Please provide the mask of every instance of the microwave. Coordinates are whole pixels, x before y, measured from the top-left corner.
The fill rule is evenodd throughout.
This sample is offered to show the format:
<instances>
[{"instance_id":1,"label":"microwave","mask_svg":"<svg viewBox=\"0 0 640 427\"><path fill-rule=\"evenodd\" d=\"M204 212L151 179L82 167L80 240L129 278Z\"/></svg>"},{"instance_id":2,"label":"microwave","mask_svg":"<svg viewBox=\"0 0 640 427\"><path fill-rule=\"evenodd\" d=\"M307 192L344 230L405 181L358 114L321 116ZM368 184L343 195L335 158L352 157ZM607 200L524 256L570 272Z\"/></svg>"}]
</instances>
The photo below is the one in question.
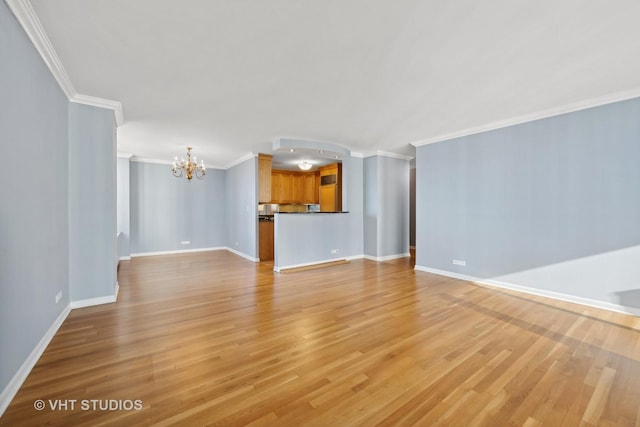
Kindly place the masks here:
<instances>
[{"instance_id":1,"label":"microwave","mask_svg":"<svg viewBox=\"0 0 640 427\"><path fill-rule=\"evenodd\" d=\"M337 184L337 177L336 173L331 175L325 175L321 176L321 180L320 184L321 186L328 185L332 185Z\"/></svg>"}]
</instances>

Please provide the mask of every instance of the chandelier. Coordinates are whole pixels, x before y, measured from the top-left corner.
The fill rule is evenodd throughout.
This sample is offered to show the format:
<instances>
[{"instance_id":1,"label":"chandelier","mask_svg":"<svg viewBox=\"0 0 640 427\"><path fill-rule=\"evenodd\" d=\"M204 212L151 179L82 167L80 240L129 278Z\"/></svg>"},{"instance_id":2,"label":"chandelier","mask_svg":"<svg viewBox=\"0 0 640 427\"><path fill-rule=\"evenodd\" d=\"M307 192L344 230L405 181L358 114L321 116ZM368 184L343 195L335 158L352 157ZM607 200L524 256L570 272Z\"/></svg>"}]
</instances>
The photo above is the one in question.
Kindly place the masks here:
<instances>
[{"instance_id":1,"label":"chandelier","mask_svg":"<svg viewBox=\"0 0 640 427\"><path fill-rule=\"evenodd\" d=\"M184 175L188 181L191 181L194 175L200 180L204 179L205 175L205 167L202 159L200 165L197 164L197 160L195 156L193 157L193 161L191 161L191 153L192 147L187 147L187 161L183 157L179 163L177 157L175 157L172 169L174 177L181 177Z\"/></svg>"}]
</instances>

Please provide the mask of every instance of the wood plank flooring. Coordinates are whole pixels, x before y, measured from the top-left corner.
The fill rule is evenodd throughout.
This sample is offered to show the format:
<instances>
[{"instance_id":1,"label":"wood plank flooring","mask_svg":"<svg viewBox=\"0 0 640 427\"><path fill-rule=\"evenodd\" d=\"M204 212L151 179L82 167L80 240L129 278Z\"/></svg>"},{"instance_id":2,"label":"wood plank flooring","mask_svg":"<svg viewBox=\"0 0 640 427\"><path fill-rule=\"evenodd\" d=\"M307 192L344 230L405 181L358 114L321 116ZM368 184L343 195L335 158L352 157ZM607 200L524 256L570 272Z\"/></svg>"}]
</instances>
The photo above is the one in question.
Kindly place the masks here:
<instances>
[{"instance_id":1,"label":"wood plank flooring","mask_svg":"<svg viewBox=\"0 0 640 427\"><path fill-rule=\"evenodd\" d=\"M255 264L225 251L141 258L121 264L119 302L72 311L0 421L0 425L132 425L371 426L375 425L546 426L640 426L640 322L638 318L536 297L489 288L454 279L413 271L410 258L378 263L362 259L327 268L284 274L272 273L272 264ZM81 407L81 402L140 401L141 410L105 410ZM76 400L76 409L52 410L49 401ZM33 408L37 398L46 401L43 411Z\"/></svg>"}]
</instances>

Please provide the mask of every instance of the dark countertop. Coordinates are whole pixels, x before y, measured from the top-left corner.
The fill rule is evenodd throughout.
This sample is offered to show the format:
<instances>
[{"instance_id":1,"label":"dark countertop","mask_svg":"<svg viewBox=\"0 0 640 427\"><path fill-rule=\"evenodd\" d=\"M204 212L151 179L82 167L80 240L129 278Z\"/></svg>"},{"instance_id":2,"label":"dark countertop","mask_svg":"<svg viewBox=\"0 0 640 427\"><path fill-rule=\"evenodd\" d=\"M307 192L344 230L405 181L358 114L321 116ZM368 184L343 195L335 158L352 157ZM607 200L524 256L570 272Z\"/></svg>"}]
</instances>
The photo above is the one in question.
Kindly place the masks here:
<instances>
[{"instance_id":1,"label":"dark countertop","mask_svg":"<svg viewBox=\"0 0 640 427\"><path fill-rule=\"evenodd\" d=\"M350 212L348 211L339 211L331 212L325 211L323 212L278 212L275 214L288 214L286 215L293 214L299 215L302 214L345 214Z\"/></svg>"}]
</instances>

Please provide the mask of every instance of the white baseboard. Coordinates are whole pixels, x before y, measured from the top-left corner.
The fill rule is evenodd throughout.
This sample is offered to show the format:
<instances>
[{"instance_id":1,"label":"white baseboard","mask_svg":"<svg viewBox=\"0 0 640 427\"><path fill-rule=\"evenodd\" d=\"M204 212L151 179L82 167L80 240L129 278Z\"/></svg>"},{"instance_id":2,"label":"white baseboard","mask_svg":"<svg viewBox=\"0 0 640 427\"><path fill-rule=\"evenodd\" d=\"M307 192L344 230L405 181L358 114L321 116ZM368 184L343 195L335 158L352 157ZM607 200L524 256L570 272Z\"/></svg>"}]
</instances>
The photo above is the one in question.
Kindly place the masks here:
<instances>
[{"instance_id":1,"label":"white baseboard","mask_svg":"<svg viewBox=\"0 0 640 427\"><path fill-rule=\"evenodd\" d=\"M278 267L274 266L273 270L276 272L280 272L283 270L297 268L305 267L323 264L339 261L346 261L350 258L332 258L334 259L329 259L310 262L292 265L282 266Z\"/></svg>"},{"instance_id":2,"label":"white baseboard","mask_svg":"<svg viewBox=\"0 0 640 427\"><path fill-rule=\"evenodd\" d=\"M163 255L168 255L190 253L201 252L223 250L230 248L224 247L209 247L207 248L186 249L182 250L158 251L154 252L132 253L130 257L141 257Z\"/></svg>"},{"instance_id":3,"label":"white baseboard","mask_svg":"<svg viewBox=\"0 0 640 427\"><path fill-rule=\"evenodd\" d=\"M121 261L127 261L131 260L131 256L122 256L118 259Z\"/></svg>"},{"instance_id":4,"label":"white baseboard","mask_svg":"<svg viewBox=\"0 0 640 427\"><path fill-rule=\"evenodd\" d=\"M256 258L229 247L209 247L207 248L202 248L181 250L161 251L152 252L136 253L132 253L130 257L142 257L164 255L169 255L190 253L212 251L226 250L253 262L259 262L259 258Z\"/></svg>"},{"instance_id":5,"label":"white baseboard","mask_svg":"<svg viewBox=\"0 0 640 427\"><path fill-rule=\"evenodd\" d=\"M411 255L407 253L408 254L399 254L381 257L375 257L368 255L363 254L348 256L343 258L339 258L320 260L306 263L290 265L278 267L274 267L274 271L279 272L282 270L287 269L303 267L327 263L344 260L349 261L360 259L366 259L371 260L377 262L381 262L407 257Z\"/></svg>"},{"instance_id":6,"label":"white baseboard","mask_svg":"<svg viewBox=\"0 0 640 427\"><path fill-rule=\"evenodd\" d=\"M478 282L479 279L474 277L447 271L416 265L414 266L414 270L419 271L440 275L444 276L458 279L473 282Z\"/></svg>"},{"instance_id":7,"label":"white baseboard","mask_svg":"<svg viewBox=\"0 0 640 427\"><path fill-rule=\"evenodd\" d=\"M563 301L582 305L640 317L640 309L582 297L561 293L518 285L506 282L489 279L484 279L452 272L416 265L415 270L444 276L472 282L477 284L511 290L529 294Z\"/></svg>"},{"instance_id":8,"label":"white baseboard","mask_svg":"<svg viewBox=\"0 0 640 427\"><path fill-rule=\"evenodd\" d=\"M406 257L410 257L410 253L405 253L403 254L397 254L379 257L372 256L370 255L366 255L365 253L364 258L372 261L381 262L397 259Z\"/></svg>"},{"instance_id":9,"label":"white baseboard","mask_svg":"<svg viewBox=\"0 0 640 427\"><path fill-rule=\"evenodd\" d=\"M35 365L62 324L73 308L74 309L116 302L119 292L119 283L116 281L113 295L76 301L72 301L63 311L54 322L28 357L5 388L0 394L0 417L1 417Z\"/></svg>"},{"instance_id":10,"label":"white baseboard","mask_svg":"<svg viewBox=\"0 0 640 427\"><path fill-rule=\"evenodd\" d=\"M73 301L70 304L71 308L74 309L105 304L112 303L116 302L116 295L111 295L107 296L100 297L81 300Z\"/></svg>"},{"instance_id":11,"label":"white baseboard","mask_svg":"<svg viewBox=\"0 0 640 427\"><path fill-rule=\"evenodd\" d=\"M37 362L60 327L70 312L71 310L71 305L68 305L55 320L30 354L20 367L8 384L0 394L0 417L1 417Z\"/></svg>"},{"instance_id":12,"label":"white baseboard","mask_svg":"<svg viewBox=\"0 0 640 427\"><path fill-rule=\"evenodd\" d=\"M236 250L229 247L225 247L221 249L225 249L237 255L249 260L253 262L259 262L259 258L253 257Z\"/></svg>"},{"instance_id":13,"label":"white baseboard","mask_svg":"<svg viewBox=\"0 0 640 427\"><path fill-rule=\"evenodd\" d=\"M71 301L70 305L71 309L81 308L99 305L105 304L112 303L116 302L119 291L119 284L117 281L114 287L114 294L106 296L75 301Z\"/></svg>"}]
</instances>

